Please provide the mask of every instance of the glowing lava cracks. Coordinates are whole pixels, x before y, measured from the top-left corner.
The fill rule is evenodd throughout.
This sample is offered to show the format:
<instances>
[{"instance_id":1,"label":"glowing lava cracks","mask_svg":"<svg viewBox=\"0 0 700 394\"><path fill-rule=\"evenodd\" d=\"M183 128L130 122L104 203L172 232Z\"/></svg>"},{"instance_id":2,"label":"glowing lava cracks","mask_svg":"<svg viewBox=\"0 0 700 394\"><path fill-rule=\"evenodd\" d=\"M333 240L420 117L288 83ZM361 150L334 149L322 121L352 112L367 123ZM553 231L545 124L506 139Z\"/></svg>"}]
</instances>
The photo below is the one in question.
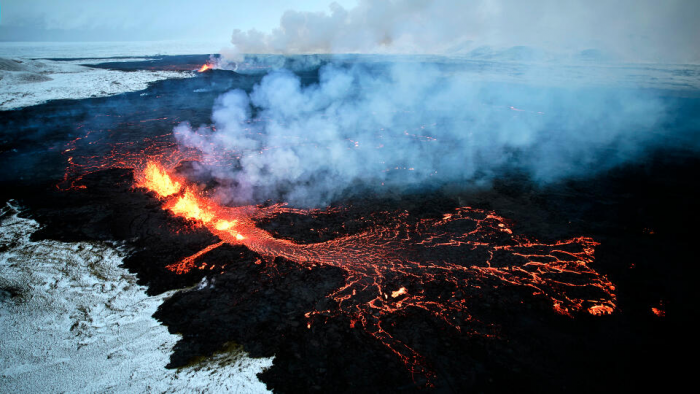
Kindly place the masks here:
<instances>
[{"instance_id":1,"label":"glowing lava cracks","mask_svg":"<svg viewBox=\"0 0 700 394\"><path fill-rule=\"evenodd\" d=\"M345 284L326 296L337 306L330 310L311 310L306 313L308 327L340 315L348 316L353 327L359 326L401 358L410 371L430 378L433 374L421 355L391 335L384 327L387 316L408 313L410 308L418 308L430 314L458 332L466 335L497 336L491 323L478 321L470 310L479 296L479 290L513 286L549 301L555 313L573 317L576 312L585 311L593 315L611 314L615 308L614 286L607 278L589 267L593 259L596 243L591 238L579 237L549 244L536 241L513 233L507 220L489 211L462 207L437 219L414 219L406 212L382 212L363 219L368 225L365 232L315 244L300 244L277 238L256 226L255 221L287 212L315 216L324 211L297 210L278 205L267 207L227 207L219 205L183 180L173 180L166 169L150 161L136 176L137 186L156 193L163 201L163 207L177 216L191 220L205 227L221 241L167 268L174 272L183 274L195 268L204 269L207 264L197 262L207 253L224 244L241 244L271 261L277 256L305 265L328 265L341 268L346 274ZM441 283L441 294L435 295L430 289L430 283Z\"/></svg>"}]
</instances>

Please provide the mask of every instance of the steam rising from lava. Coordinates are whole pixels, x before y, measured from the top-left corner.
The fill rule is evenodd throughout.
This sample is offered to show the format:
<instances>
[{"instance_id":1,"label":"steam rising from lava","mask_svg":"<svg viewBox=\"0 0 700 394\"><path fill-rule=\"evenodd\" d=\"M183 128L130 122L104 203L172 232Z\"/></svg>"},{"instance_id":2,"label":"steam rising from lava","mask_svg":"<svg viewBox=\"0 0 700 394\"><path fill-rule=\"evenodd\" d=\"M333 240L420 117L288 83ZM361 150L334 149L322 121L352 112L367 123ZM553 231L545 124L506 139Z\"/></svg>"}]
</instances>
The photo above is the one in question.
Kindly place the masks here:
<instances>
[{"instance_id":1,"label":"steam rising from lava","mask_svg":"<svg viewBox=\"0 0 700 394\"><path fill-rule=\"evenodd\" d=\"M185 122L175 128L175 135L182 145L198 149L208 158L234 152L239 158L237 165L227 169L216 168L214 174L224 186L220 195L226 203L244 204L268 200L285 201L298 206L323 206L345 194L370 189L436 186L449 182L459 182L464 185L484 185L505 168L525 171L538 181L549 182L604 170L637 157L664 137L658 126L663 119L664 108L660 100L637 91L596 89L585 86L550 87L480 82L445 65L399 62L389 66L373 64L329 64L319 69L319 83L304 86L298 76L286 70L271 72L249 94L241 90L230 91L218 99L213 111L213 127L193 127Z\"/></svg>"},{"instance_id":2,"label":"steam rising from lava","mask_svg":"<svg viewBox=\"0 0 700 394\"><path fill-rule=\"evenodd\" d=\"M320 70L320 82L305 87L297 76L284 70L268 74L250 95L236 90L223 95L212 112L216 132L184 123L175 130L181 143L214 155L231 150L239 152L240 166L215 173L230 188L221 192L226 202L247 203L273 199L308 206L322 206L349 191L455 182L480 185L487 182L504 167L516 168L546 182L603 170L634 159L665 136L658 126L665 112L659 99L638 91L613 90L609 85L619 77L592 60L694 61L700 59L696 41L699 25L687 16L697 14L697 4L678 0L664 5L650 0L607 3L578 2L464 1L363 0L350 10L332 3L329 14L288 10L281 18L279 27L270 33L234 30L231 47L214 60L216 67L237 69L246 54L469 54L503 63L471 63L449 58L439 59L439 65L403 58L372 58L364 65L349 66L340 55ZM506 83L486 83L478 73L462 73L459 67L492 68ZM586 72L595 74L594 81L588 80L569 65L557 62L587 59ZM496 48L513 46L504 58L492 58ZM538 67L533 62L554 63L558 66ZM517 67L511 60L531 62Z\"/></svg>"}]
</instances>

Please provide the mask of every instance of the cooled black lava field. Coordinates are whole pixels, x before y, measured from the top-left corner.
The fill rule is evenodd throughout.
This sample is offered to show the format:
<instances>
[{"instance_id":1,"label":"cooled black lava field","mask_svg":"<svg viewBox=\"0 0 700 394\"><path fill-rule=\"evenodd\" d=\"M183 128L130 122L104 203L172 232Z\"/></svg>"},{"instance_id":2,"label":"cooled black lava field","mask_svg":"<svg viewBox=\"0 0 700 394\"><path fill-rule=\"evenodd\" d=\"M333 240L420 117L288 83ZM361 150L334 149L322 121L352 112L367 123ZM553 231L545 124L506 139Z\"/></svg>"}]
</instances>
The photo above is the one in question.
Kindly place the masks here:
<instances>
[{"instance_id":1,"label":"cooled black lava field","mask_svg":"<svg viewBox=\"0 0 700 394\"><path fill-rule=\"evenodd\" d=\"M163 152L178 149L172 129L182 121L209 126L217 97L235 87L249 93L262 81L264 73L247 74L211 69L192 78L155 82L145 91L95 99L57 101L0 114L0 202L14 201L43 226L32 238L66 241L101 241L125 246L129 252L123 263L154 294L180 289L161 305L154 316L173 333L183 334L166 368L184 367L239 343L251 357L275 357L273 366L258 376L274 392L626 392L643 388L672 390L690 378L691 365L680 359L695 343L693 322L698 318L697 226L700 221L700 155L681 140L650 148L634 160L588 174L541 182L513 163L505 163L479 185L456 180L382 189L359 186L321 208L286 206L272 200L250 205L250 233L240 230L242 242L228 241L203 220L176 214L173 198L184 197L184 188L165 198L137 183L142 169L133 163L162 159ZM694 141L700 138L700 95L645 89L672 112L661 126ZM197 158L187 157L169 167L170 175L205 193L223 186L215 171L201 171ZM97 67L127 69L191 70L207 62L208 56L170 56L142 62L106 63ZM319 66L295 72L304 87L319 83ZM185 271L172 268L186 260L191 263ZM257 241L257 234L268 234L271 240Z\"/></svg>"}]
</instances>

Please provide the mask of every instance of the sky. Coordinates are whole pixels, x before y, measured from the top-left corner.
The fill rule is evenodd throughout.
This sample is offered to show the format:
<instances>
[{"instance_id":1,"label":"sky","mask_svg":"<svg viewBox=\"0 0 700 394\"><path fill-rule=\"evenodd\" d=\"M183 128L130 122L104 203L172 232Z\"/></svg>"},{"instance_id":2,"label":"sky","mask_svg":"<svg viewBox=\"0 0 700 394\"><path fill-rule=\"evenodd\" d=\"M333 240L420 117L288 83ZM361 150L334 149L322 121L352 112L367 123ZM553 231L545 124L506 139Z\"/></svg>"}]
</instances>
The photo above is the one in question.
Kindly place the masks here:
<instances>
[{"instance_id":1,"label":"sky","mask_svg":"<svg viewBox=\"0 0 700 394\"><path fill-rule=\"evenodd\" d=\"M0 41L134 41L165 40L229 42L241 53L460 53L482 45L503 47L526 46L552 52L595 50L619 60L676 63L700 63L700 0L412 0L198 0L0 0Z\"/></svg>"},{"instance_id":2,"label":"sky","mask_svg":"<svg viewBox=\"0 0 700 394\"><path fill-rule=\"evenodd\" d=\"M303 1L281 0L130 0L0 0L0 41L125 41L178 40L228 42L234 29L248 30L253 28L263 31L269 31L279 24L281 15L289 8L307 12L324 12L329 10L329 5L333 0L307 0ZM356 0L334 0L343 7L351 7L356 4Z\"/></svg>"}]
</instances>

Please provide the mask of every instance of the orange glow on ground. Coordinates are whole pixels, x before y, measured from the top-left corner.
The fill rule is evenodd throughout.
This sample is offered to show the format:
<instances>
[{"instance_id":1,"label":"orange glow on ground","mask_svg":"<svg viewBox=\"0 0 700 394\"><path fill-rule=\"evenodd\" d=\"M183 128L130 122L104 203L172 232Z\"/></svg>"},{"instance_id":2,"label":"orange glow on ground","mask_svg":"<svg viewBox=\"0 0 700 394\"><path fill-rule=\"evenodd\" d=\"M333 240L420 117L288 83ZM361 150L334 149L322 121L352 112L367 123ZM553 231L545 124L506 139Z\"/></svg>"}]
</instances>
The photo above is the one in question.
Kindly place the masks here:
<instances>
[{"instance_id":1,"label":"orange glow on ground","mask_svg":"<svg viewBox=\"0 0 700 394\"><path fill-rule=\"evenodd\" d=\"M197 253L184 259L177 263L166 266L166 270L167 269L178 274L183 274L187 273L192 269L197 267L196 261L199 257L220 246L224 244L224 241L219 241L221 242L209 246L203 249ZM204 264L198 268L202 269L206 267L206 264ZM211 266L212 268L215 266Z\"/></svg>"},{"instance_id":2,"label":"orange glow on ground","mask_svg":"<svg viewBox=\"0 0 700 394\"><path fill-rule=\"evenodd\" d=\"M216 235L220 237L223 241L216 245L217 247L225 243L238 243L246 238L237 231L238 220L231 217L226 213L226 209L211 201L190 187L184 187L184 193L180 193L183 188L179 182L173 180L163 167L153 162L148 162L143 170L136 173L137 187L141 187L154 192L162 199L166 200L163 207L169 210L176 216L190 220L205 226ZM186 273L195 266L194 260L205 253L216 248L208 247L201 252L189 257L177 264L178 268L174 270L179 274Z\"/></svg>"},{"instance_id":3,"label":"orange glow on ground","mask_svg":"<svg viewBox=\"0 0 700 394\"><path fill-rule=\"evenodd\" d=\"M222 231L227 230L235 226L237 222L237 220L229 221L224 220L220 220L216 222L215 227L218 230Z\"/></svg>"},{"instance_id":4,"label":"orange glow on ground","mask_svg":"<svg viewBox=\"0 0 700 394\"><path fill-rule=\"evenodd\" d=\"M658 305L659 306L653 307L651 309L653 314L657 316L658 317L665 317L666 315L663 300L661 300Z\"/></svg>"},{"instance_id":5,"label":"orange glow on ground","mask_svg":"<svg viewBox=\"0 0 700 394\"><path fill-rule=\"evenodd\" d=\"M653 307L651 309L654 314L659 317L665 317L665 311L659 308Z\"/></svg>"},{"instance_id":6,"label":"orange glow on ground","mask_svg":"<svg viewBox=\"0 0 700 394\"><path fill-rule=\"evenodd\" d=\"M191 190L186 189L185 194L175 200L174 204L166 206L174 214L183 218L201 221L206 224L212 221L215 216L207 207L202 205L200 200Z\"/></svg>"},{"instance_id":7,"label":"orange glow on ground","mask_svg":"<svg viewBox=\"0 0 700 394\"><path fill-rule=\"evenodd\" d=\"M207 63L203 65L198 70L199 73L204 72L210 69L212 69L212 66L208 63Z\"/></svg>"},{"instance_id":8,"label":"orange glow on ground","mask_svg":"<svg viewBox=\"0 0 700 394\"><path fill-rule=\"evenodd\" d=\"M614 307L609 305L599 304L600 305L595 305L588 308L588 311L590 314L598 316L611 314L614 310Z\"/></svg>"},{"instance_id":9,"label":"orange glow on ground","mask_svg":"<svg viewBox=\"0 0 700 394\"><path fill-rule=\"evenodd\" d=\"M149 162L141 174L142 174L137 181L137 187L142 187L152 191L159 195L161 197L167 197L180 191L181 187L180 183L171 179L171 178L164 170L161 166L153 162Z\"/></svg>"},{"instance_id":10,"label":"orange glow on ground","mask_svg":"<svg viewBox=\"0 0 700 394\"><path fill-rule=\"evenodd\" d=\"M394 291L393 290L391 294L392 298L396 298L400 296L400 295L407 294L407 291L405 287L402 287L398 290Z\"/></svg>"},{"instance_id":11,"label":"orange glow on ground","mask_svg":"<svg viewBox=\"0 0 700 394\"><path fill-rule=\"evenodd\" d=\"M311 310L305 314L308 328L339 315L349 317L352 327L360 327L400 358L409 371L430 378L434 375L419 353L391 335L383 326L384 317L412 308L423 309L459 332L470 326L470 294L477 288L510 285L526 289L534 296L548 300L554 312L571 317L580 312L601 316L613 313L616 308L615 286L603 275L590 268L597 242L587 237L578 237L547 244L514 233L511 222L491 212L467 207L458 208L439 219L412 219L407 212L380 212L376 214L378 219L362 218L373 224L364 232L314 244L298 244L288 240L276 238L256 225L256 220L286 213L313 215L328 211L291 209L283 205L231 207L221 206L204 193L183 182L183 186L170 194L157 192L163 201L163 208L206 228L221 240L166 268L182 275L193 269L214 269L204 261L207 253L225 244L240 244L259 254L270 263L279 256L302 265L326 265L342 268L346 273L345 284L326 296L338 306L331 310ZM412 278L419 283L450 283L452 295L439 302L431 298L422 287L411 287L410 282L387 284L388 278ZM155 191L151 185L176 184L157 164L149 163L137 174L137 179L159 178L161 182L140 182L139 186ZM486 260L469 263L464 259L472 252L485 256ZM498 337L497 330L483 328L477 333L486 337ZM472 230L462 233L446 230L455 223ZM437 261L420 255L439 256Z\"/></svg>"}]
</instances>

